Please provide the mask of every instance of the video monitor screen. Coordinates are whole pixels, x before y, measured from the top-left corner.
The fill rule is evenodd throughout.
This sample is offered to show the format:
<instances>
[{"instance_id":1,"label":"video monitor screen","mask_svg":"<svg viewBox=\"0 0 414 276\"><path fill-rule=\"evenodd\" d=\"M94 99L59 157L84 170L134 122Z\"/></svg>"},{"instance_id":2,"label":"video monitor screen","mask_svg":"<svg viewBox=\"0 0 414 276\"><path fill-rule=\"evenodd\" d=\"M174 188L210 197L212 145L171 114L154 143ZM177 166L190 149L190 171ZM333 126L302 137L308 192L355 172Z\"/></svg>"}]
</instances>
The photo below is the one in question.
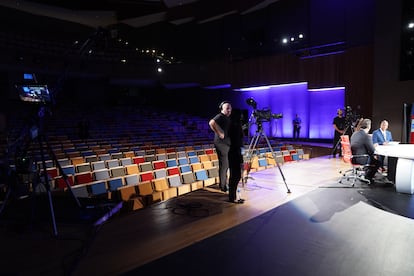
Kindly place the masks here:
<instances>
[{"instance_id":1,"label":"video monitor screen","mask_svg":"<svg viewBox=\"0 0 414 276\"><path fill-rule=\"evenodd\" d=\"M42 103L46 103L50 102L51 99L49 91L47 85L39 85L35 84L37 85L16 85L19 94L19 98L23 101L28 102Z\"/></svg>"}]
</instances>

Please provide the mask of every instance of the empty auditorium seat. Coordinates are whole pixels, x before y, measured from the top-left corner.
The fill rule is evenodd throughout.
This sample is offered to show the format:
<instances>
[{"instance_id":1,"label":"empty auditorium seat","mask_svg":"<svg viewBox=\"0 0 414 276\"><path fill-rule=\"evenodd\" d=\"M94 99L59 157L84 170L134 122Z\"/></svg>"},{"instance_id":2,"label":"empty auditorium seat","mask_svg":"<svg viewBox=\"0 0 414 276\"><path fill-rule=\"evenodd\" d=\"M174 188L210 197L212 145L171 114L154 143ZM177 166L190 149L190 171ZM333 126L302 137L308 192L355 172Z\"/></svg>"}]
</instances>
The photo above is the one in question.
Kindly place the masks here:
<instances>
[{"instance_id":1,"label":"empty auditorium seat","mask_svg":"<svg viewBox=\"0 0 414 276\"><path fill-rule=\"evenodd\" d=\"M91 166L90 168L90 163L82 163L75 165L76 171L77 172L79 173L84 172L92 171Z\"/></svg>"},{"instance_id":2,"label":"empty auditorium seat","mask_svg":"<svg viewBox=\"0 0 414 276\"><path fill-rule=\"evenodd\" d=\"M216 182L214 178L209 178L207 171L208 170L202 169L194 171L194 174L197 181L202 181L204 186L209 186L215 184L216 184Z\"/></svg>"},{"instance_id":3,"label":"empty auditorium seat","mask_svg":"<svg viewBox=\"0 0 414 276\"><path fill-rule=\"evenodd\" d=\"M109 153L106 153L98 155L99 160L106 161L111 159L111 155Z\"/></svg>"},{"instance_id":4,"label":"empty auditorium seat","mask_svg":"<svg viewBox=\"0 0 414 276\"><path fill-rule=\"evenodd\" d=\"M173 158L174 159L167 159L166 162L166 167L177 167L178 165L177 159Z\"/></svg>"},{"instance_id":5,"label":"empty auditorium seat","mask_svg":"<svg viewBox=\"0 0 414 276\"><path fill-rule=\"evenodd\" d=\"M157 161L152 161L152 165L154 170L165 168L166 168L166 164L165 160L155 160Z\"/></svg>"},{"instance_id":6,"label":"empty auditorium seat","mask_svg":"<svg viewBox=\"0 0 414 276\"><path fill-rule=\"evenodd\" d=\"M98 161L99 160L96 154L94 153L93 153L90 155L84 156L85 162L91 163L92 162Z\"/></svg>"},{"instance_id":7,"label":"empty auditorium seat","mask_svg":"<svg viewBox=\"0 0 414 276\"><path fill-rule=\"evenodd\" d=\"M143 205L147 206L160 201L162 200L162 193L154 190L153 185L151 181L143 181L137 185L138 190L138 194L143 197L145 204Z\"/></svg>"},{"instance_id":8,"label":"empty auditorium seat","mask_svg":"<svg viewBox=\"0 0 414 276\"><path fill-rule=\"evenodd\" d=\"M182 180L180 176L181 175L170 175L172 176L168 176L167 179L170 187L178 187L182 185L183 185Z\"/></svg>"},{"instance_id":9,"label":"empty auditorium seat","mask_svg":"<svg viewBox=\"0 0 414 276\"><path fill-rule=\"evenodd\" d=\"M153 170L153 174L155 179L164 178L167 176L167 170L164 168L160 168L162 169L157 169Z\"/></svg>"},{"instance_id":10,"label":"empty auditorium seat","mask_svg":"<svg viewBox=\"0 0 414 276\"><path fill-rule=\"evenodd\" d=\"M110 169L111 168L120 166L119 165L119 160L117 159L108 159L110 160L106 160L105 163L106 168Z\"/></svg>"},{"instance_id":11,"label":"empty auditorium seat","mask_svg":"<svg viewBox=\"0 0 414 276\"><path fill-rule=\"evenodd\" d=\"M75 157L70 158L72 164L76 166L78 164L86 163L85 162L85 161L83 157L79 156Z\"/></svg>"},{"instance_id":12,"label":"empty auditorium seat","mask_svg":"<svg viewBox=\"0 0 414 276\"><path fill-rule=\"evenodd\" d=\"M126 172L126 173L130 175L131 174L137 174L139 173L139 169L137 164L132 164L131 165L127 165L125 166Z\"/></svg>"},{"instance_id":13,"label":"empty auditorium seat","mask_svg":"<svg viewBox=\"0 0 414 276\"><path fill-rule=\"evenodd\" d=\"M96 170L92 172L93 176L93 179L96 180L105 180L110 178L110 170L108 169L103 169L99 170Z\"/></svg>"},{"instance_id":14,"label":"empty auditorium seat","mask_svg":"<svg viewBox=\"0 0 414 276\"><path fill-rule=\"evenodd\" d=\"M189 164L189 162L187 158L188 157L179 157L181 158L177 158L178 164L181 165Z\"/></svg>"},{"instance_id":15,"label":"empty auditorium seat","mask_svg":"<svg viewBox=\"0 0 414 276\"><path fill-rule=\"evenodd\" d=\"M91 172L85 172L81 173L77 173L74 175L75 181L75 185L83 184L88 183L93 181L93 177Z\"/></svg>"},{"instance_id":16,"label":"empty auditorium seat","mask_svg":"<svg viewBox=\"0 0 414 276\"><path fill-rule=\"evenodd\" d=\"M65 166L61 166L61 168L64 174L69 175L75 175L76 172L75 167L74 165L67 165Z\"/></svg>"},{"instance_id":17,"label":"empty auditorium seat","mask_svg":"<svg viewBox=\"0 0 414 276\"><path fill-rule=\"evenodd\" d=\"M67 188L67 184L65 178L62 176L57 176L55 179L55 188L58 189L65 189ZM70 186L73 186L74 184L74 176L70 174L69 173L66 177L67 180Z\"/></svg>"},{"instance_id":18,"label":"empty auditorium seat","mask_svg":"<svg viewBox=\"0 0 414 276\"><path fill-rule=\"evenodd\" d=\"M130 186L126 186L119 188L119 191L121 199L124 203L122 207L122 211L127 212L137 210L144 208L144 203L142 197L138 195L137 185L132 185Z\"/></svg>"},{"instance_id":19,"label":"empty auditorium seat","mask_svg":"<svg viewBox=\"0 0 414 276\"><path fill-rule=\"evenodd\" d=\"M126 175L126 171L124 167L122 166L117 166L119 167L114 167L110 169L110 176L113 177L117 177L124 176Z\"/></svg>"},{"instance_id":20,"label":"empty auditorium seat","mask_svg":"<svg viewBox=\"0 0 414 276\"><path fill-rule=\"evenodd\" d=\"M90 196L95 197L107 197L108 195L108 193L106 185L106 181L94 181L88 185L88 187L90 191Z\"/></svg>"},{"instance_id":21,"label":"empty auditorium seat","mask_svg":"<svg viewBox=\"0 0 414 276\"><path fill-rule=\"evenodd\" d=\"M153 166L151 162L144 162L139 164L138 163L139 169L139 171L142 172L152 171L153 170Z\"/></svg>"},{"instance_id":22,"label":"empty auditorium seat","mask_svg":"<svg viewBox=\"0 0 414 276\"><path fill-rule=\"evenodd\" d=\"M139 177L139 175L137 174L133 174L129 175L126 175L124 178L126 186L127 185L136 185L140 182Z\"/></svg>"},{"instance_id":23,"label":"empty auditorium seat","mask_svg":"<svg viewBox=\"0 0 414 276\"><path fill-rule=\"evenodd\" d=\"M132 158L133 163L138 164L145 162L145 160L144 156L136 156Z\"/></svg>"},{"instance_id":24,"label":"empty auditorium seat","mask_svg":"<svg viewBox=\"0 0 414 276\"><path fill-rule=\"evenodd\" d=\"M206 161L210 161L210 159L209 155L205 154L200 154L202 155L198 155L199 161L202 162Z\"/></svg>"},{"instance_id":25,"label":"empty auditorium seat","mask_svg":"<svg viewBox=\"0 0 414 276\"><path fill-rule=\"evenodd\" d=\"M165 170L167 170L167 174L168 176L175 175L179 175L180 173L180 171L178 167L169 167Z\"/></svg>"},{"instance_id":26,"label":"empty auditorium seat","mask_svg":"<svg viewBox=\"0 0 414 276\"><path fill-rule=\"evenodd\" d=\"M119 188L123 186L124 186L124 181L123 177L114 177L116 178L111 178L107 180L108 190L111 191L115 191Z\"/></svg>"},{"instance_id":27,"label":"empty auditorium seat","mask_svg":"<svg viewBox=\"0 0 414 276\"><path fill-rule=\"evenodd\" d=\"M200 161L198 157L199 156L190 156L189 155L188 160L190 164L196 163L199 163Z\"/></svg>"},{"instance_id":28,"label":"empty auditorium seat","mask_svg":"<svg viewBox=\"0 0 414 276\"><path fill-rule=\"evenodd\" d=\"M158 179L154 179L153 182L154 187L154 191L159 192L160 192L162 197L161 199L163 200L167 200L178 195L177 190L178 189L174 187L170 187L168 182L167 178L162 178Z\"/></svg>"},{"instance_id":29,"label":"empty auditorium seat","mask_svg":"<svg viewBox=\"0 0 414 276\"><path fill-rule=\"evenodd\" d=\"M78 198L89 198L89 194L88 187L87 189L88 184L81 184L79 185L78 185L71 187L71 190L74 196Z\"/></svg>"},{"instance_id":30,"label":"empty auditorium seat","mask_svg":"<svg viewBox=\"0 0 414 276\"><path fill-rule=\"evenodd\" d=\"M92 170L97 170L104 169L106 168L105 161L94 161L96 162L92 162L91 165Z\"/></svg>"},{"instance_id":31,"label":"empty auditorium seat","mask_svg":"<svg viewBox=\"0 0 414 276\"><path fill-rule=\"evenodd\" d=\"M188 172L192 172L191 166L188 164L184 165L179 166L179 167L181 174L184 173Z\"/></svg>"}]
</instances>

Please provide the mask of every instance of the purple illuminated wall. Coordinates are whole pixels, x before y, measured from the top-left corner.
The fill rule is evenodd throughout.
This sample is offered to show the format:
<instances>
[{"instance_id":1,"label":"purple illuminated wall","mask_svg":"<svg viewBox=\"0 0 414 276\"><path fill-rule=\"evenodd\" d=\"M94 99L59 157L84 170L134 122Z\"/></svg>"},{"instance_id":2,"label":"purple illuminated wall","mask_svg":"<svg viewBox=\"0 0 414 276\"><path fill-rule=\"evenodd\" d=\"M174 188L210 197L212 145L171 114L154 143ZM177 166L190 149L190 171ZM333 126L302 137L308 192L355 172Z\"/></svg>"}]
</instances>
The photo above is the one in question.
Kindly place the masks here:
<instances>
[{"instance_id":1,"label":"purple illuminated wall","mask_svg":"<svg viewBox=\"0 0 414 276\"><path fill-rule=\"evenodd\" d=\"M332 122L336 114L336 109L344 107L344 98L345 89L340 87L334 88L315 89L309 90L307 82L289 84L254 87L240 89L240 101L235 103L238 107L247 109L252 122L254 123L253 108L246 104L246 100L251 97L257 102L257 110L265 110L270 109L271 113L276 114L282 113L284 118L278 119L273 119L268 122L263 122L263 129L267 136L279 138L292 138L293 134L293 127L292 122L297 112L302 120L302 126L300 138L319 139L333 139L333 133ZM250 134L255 135L257 128L257 124L252 124L250 128Z\"/></svg>"}]
</instances>

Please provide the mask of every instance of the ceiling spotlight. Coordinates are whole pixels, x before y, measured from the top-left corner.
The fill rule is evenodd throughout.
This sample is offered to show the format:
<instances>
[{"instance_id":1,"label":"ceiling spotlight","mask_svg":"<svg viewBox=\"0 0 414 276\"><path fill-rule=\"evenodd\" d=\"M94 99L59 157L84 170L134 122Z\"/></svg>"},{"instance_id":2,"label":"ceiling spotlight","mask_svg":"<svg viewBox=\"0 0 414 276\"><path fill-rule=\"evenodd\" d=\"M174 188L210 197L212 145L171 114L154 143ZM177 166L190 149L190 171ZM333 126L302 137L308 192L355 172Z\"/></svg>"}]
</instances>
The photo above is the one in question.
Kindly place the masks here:
<instances>
[{"instance_id":1,"label":"ceiling spotlight","mask_svg":"<svg viewBox=\"0 0 414 276\"><path fill-rule=\"evenodd\" d=\"M292 37L291 36L290 41L294 42L292 41L295 41L295 39L296 38Z\"/></svg>"},{"instance_id":2,"label":"ceiling spotlight","mask_svg":"<svg viewBox=\"0 0 414 276\"><path fill-rule=\"evenodd\" d=\"M301 33L298 35L299 39L301 39L305 36Z\"/></svg>"},{"instance_id":3,"label":"ceiling spotlight","mask_svg":"<svg viewBox=\"0 0 414 276\"><path fill-rule=\"evenodd\" d=\"M161 67L158 67L157 70L158 73L162 73L163 71Z\"/></svg>"},{"instance_id":4,"label":"ceiling spotlight","mask_svg":"<svg viewBox=\"0 0 414 276\"><path fill-rule=\"evenodd\" d=\"M282 41L283 44L287 44L288 43L288 39L287 38L283 38Z\"/></svg>"},{"instance_id":5,"label":"ceiling spotlight","mask_svg":"<svg viewBox=\"0 0 414 276\"><path fill-rule=\"evenodd\" d=\"M410 29L413 29L414 27L414 22L410 22L408 25L409 30Z\"/></svg>"}]
</instances>

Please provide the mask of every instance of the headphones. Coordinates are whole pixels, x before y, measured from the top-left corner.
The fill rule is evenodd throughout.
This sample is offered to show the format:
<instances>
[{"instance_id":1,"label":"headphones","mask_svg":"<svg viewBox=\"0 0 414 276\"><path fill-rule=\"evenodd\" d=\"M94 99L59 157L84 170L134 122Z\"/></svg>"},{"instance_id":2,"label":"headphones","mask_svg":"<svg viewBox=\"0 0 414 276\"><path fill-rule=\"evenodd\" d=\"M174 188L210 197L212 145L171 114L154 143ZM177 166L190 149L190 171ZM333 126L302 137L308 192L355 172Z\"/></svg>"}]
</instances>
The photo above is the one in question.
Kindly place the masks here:
<instances>
[{"instance_id":1,"label":"headphones","mask_svg":"<svg viewBox=\"0 0 414 276\"><path fill-rule=\"evenodd\" d=\"M221 111L222 109L224 104L227 104L231 102L228 101L224 101L220 103L219 108Z\"/></svg>"}]
</instances>

